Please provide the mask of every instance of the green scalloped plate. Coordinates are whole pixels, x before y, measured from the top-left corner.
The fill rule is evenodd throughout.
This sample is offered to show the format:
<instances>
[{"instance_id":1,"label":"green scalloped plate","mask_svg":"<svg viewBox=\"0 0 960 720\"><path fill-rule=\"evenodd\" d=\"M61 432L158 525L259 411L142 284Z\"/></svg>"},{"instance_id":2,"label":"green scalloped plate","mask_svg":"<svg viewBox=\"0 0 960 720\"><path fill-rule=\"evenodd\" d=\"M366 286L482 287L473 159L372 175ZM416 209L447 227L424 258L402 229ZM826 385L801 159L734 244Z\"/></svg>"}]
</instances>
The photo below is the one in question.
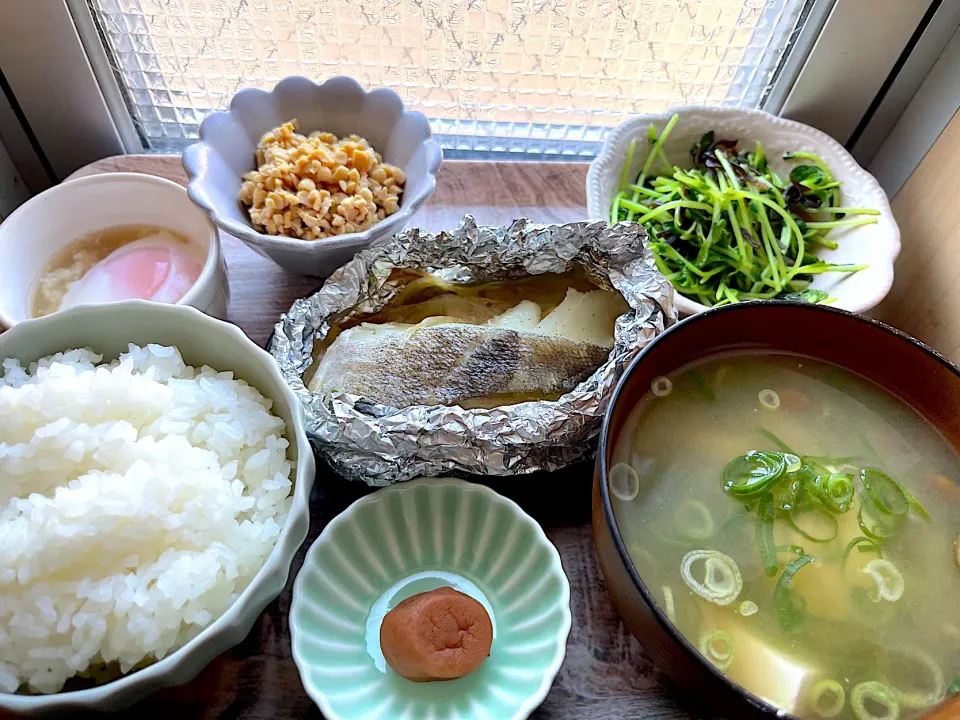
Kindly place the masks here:
<instances>
[{"instance_id":1,"label":"green scalloped plate","mask_svg":"<svg viewBox=\"0 0 960 720\"><path fill-rule=\"evenodd\" d=\"M538 524L513 502L480 485L453 479L422 479L385 488L356 502L330 523L310 549L295 584L289 619L294 657L306 690L328 720L392 719L401 720L522 720L543 701L562 663L571 623L569 586L558 553ZM490 655L477 670L462 679L418 684L398 676L386 663L379 646L379 626L385 614L408 596L449 585L481 601L493 620L494 639Z\"/></svg>"}]
</instances>

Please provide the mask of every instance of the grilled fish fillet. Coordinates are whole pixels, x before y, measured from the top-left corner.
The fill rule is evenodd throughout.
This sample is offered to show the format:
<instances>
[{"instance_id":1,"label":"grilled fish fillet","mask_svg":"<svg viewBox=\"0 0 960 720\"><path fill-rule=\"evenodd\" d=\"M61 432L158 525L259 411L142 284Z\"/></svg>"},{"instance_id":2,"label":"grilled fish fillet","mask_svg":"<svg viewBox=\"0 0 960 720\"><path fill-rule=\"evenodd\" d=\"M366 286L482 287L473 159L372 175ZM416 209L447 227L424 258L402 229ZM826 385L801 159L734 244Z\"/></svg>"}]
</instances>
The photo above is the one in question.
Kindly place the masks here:
<instances>
[{"instance_id":1,"label":"grilled fish fillet","mask_svg":"<svg viewBox=\"0 0 960 720\"><path fill-rule=\"evenodd\" d=\"M399 323L365 324L343 331L327 350L309 387L314 392L345 391L381 404L398 407L420 404L452 405L473 399L508 394L549 396L560 394L573 388L607 359L608 349L590 343L490 326L463 324L447 318L429 318L418 325Z\"/></svg>"},{"instance_id":2,"label":"grilled fish fillet","mask_svg":"<svg viewBox=\"0 0 960 720\"><path fill-rule=\"evenodd\" d=\"M308 388L314 392L345 391L385 405L404 407L417 404L456 404L465 407L494 407L523 401L554 398L571 390L605 360L613 342L614 320L629 308L620 294L599 290L583 293L569 287L562 302L544 316L542 306L528 299L506 309L495 301L446 293L416 304L387 309L373 321L342 331L319 358L319 364Z\"/></svg>"}]
</instances>

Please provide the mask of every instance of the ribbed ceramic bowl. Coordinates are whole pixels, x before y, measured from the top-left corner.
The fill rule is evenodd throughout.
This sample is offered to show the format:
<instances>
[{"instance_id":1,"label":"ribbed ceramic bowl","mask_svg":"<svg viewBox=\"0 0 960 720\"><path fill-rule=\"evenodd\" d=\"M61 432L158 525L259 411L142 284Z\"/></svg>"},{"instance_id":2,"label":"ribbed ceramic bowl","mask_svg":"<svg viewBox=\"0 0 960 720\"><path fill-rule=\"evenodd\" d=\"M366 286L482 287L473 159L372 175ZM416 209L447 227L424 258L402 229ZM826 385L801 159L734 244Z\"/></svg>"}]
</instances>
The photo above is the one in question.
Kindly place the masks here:
<instances>
[{"instance_id":1,"label":"ribbed ceramic bowl","mask_svg":"<svg viewBox=\"0 0 960 720\"><path fill-rule=\"evenodd\" d=\"M231 370L274 402L272 411L285 421L290 458L296 462L295 487L291 509L276 544L262 569L228 611L183 647L154 664L109 683L78 691L36 696L0 693L0 716L6 711L22 714L61 715L70 711L117 711L162 688L191 681L215 656L242 641L268 603L275 599L285 587L293 557L306 536L309 523L309 497L315 474L314 458L305 433L302 406L282 378L272 358L250 340L236 326L210 318L192 307L132 301L102 305L77 306L37 320L26 320L0 335L0 360L17 357L23 364L66 349L88 347L112 360L127 350L128 343L176 345L187 363L195 366L205 364L220 370Z\"/></svg>"},{"instance_id":2,"label":"ribbed ceramic bowl","mask_svg":"<svg viewBox=\"0 0 960 720\"><path fill-rule=\"evenodd\" d=\"M772 169L785 178L798 162L781 160L786 151L806 151L818 154L842 183L841 192L844 206L872 208L881 212L877 223L858 227L832 229L830 236L840 244L837 250L819 249L815 254L831 263L868 264L868 268L855 274L827 273L815 276L812 287L825 290L836 299L834 306L862 314L876 306L889 293L894 277L894 262L900 250L900 234L885 193L876 180L860 166L841 144L815 128L753 109L728 107L688 106L673 109L663 113L638 116L620 125L610 133L600 153L590 166L587 177L587 196L588 216L592 219L608 219L610 214L610 205L617 190L631 139L639 140L630 173L635 179L646 157L648 128L652 123L660 132L675 112L680 117L663 147L670 161L684 167L693 166L689 149L706 131L714 130L717 138L738 139L740 150L752 148L756 141L761 142ZM706 306L676 293L676 305L682 316L704 311Z\"/></svg>"},{"instance_id":3,"label":"ribbed ceramic bowl","mask_svg":"<svg viewBox=\"0 0 960 720\"><path fill-rule=\"evenodd\" d=\"M270 93L257 89L243 89L234 96L227 111L211 113L200 123L200 140L182 153L183 165L189 180L189 197L224 231L235 236L288 271L302 275L326 276L376 239L397 233L432 194L442 157L440 146L431 139L430 125L423 114L406 110L398 94L384 88L366 92L355 80L338 76L320 84L306 78L294 76L280 81ZM262 134L293 118L299 119L301 132L326 131L339 136L357 134L367 139L388 163L398 166L405 172L406 180L399 211L365 231L314 241L263 234L254 229L247 211L238 200L243 174L255 169L255 151Z\"/></svg>"},{"instance_id":4,"label":"ribbed ceramic bowl","mask_svg":"<svg viewBox=\"0 0 960 720\"><path fill-rule=\"evenodd\" d=\"M437 720L522 720L543 701L561 665L571 624L569 587L557 552L537 523L514 503L485 487L452 479L421 479L383 489L356 502L330 523L310 549L295 584L290 619L293 653L307 692L329 720L421 720L428 717ZM387 666L379 645L379 629L383 616L404 598L443 586L451 586L474 597L485 606L495 626L491 655L470 675L450 682L415 683L399 676Z\"/></svg>"}]
</instances>

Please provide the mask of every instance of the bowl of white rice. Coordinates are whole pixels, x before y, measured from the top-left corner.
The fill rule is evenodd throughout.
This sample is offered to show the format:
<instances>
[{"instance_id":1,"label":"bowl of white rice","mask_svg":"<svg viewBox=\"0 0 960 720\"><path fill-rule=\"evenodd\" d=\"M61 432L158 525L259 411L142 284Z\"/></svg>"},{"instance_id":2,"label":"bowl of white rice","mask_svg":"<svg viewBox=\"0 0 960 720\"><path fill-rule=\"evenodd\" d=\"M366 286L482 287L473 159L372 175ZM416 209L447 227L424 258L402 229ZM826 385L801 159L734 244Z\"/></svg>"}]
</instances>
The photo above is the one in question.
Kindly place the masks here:
<instances>
[{"instance_id":1,"label":"bowl of white rice","mask_svg":"<svg viewBox=\"0 0 960 720\"><path fill-rule=\"evenodd\" d=\"M188 682L219 653L241 642L264 608L283 591L295 553L307 535L315 461L304 430L303 410L271 358L236 327L211 318L190 307L133 301L97 306L82 306L20 324L0 335L0 708L26 714L121 709L162 687Z\"/></svg>"}]
</instances>

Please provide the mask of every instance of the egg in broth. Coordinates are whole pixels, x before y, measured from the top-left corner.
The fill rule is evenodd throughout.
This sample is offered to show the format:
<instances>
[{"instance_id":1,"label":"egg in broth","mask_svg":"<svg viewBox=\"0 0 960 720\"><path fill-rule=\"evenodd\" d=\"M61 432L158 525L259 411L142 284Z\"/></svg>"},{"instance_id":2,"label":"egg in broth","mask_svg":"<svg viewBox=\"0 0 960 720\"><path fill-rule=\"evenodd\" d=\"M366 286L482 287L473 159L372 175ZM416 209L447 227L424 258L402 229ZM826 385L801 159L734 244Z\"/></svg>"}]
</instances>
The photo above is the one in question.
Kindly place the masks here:
<instances>
[{"instance_id":1,"label":"egg in broth","mask_svg":"<svg viewBox=\"0 0 960 720\"><path fill-rule=\"evenodd\" d=\"M175 304L193 287L202 272L206 259L205 250L182 234L154 225L121 225L89 233L75 240L54 256L34 283L33 296L33 317L41 317L74 305L140 299Z\"/></svg>"}]
</instances>

